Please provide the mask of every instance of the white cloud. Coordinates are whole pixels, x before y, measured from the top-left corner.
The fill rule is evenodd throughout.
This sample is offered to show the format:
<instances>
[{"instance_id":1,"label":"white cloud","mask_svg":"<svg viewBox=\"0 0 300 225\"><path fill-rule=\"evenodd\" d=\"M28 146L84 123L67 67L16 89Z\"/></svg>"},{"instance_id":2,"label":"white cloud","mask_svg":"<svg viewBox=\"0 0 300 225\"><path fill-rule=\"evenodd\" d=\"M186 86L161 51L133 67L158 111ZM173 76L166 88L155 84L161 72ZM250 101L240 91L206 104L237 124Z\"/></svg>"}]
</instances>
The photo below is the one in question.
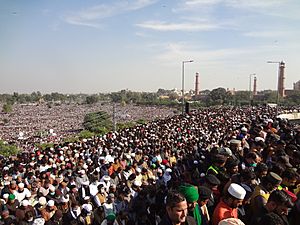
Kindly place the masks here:
<instances>
[{"instance_id":1,"label":"white cloud","mask_svg":"<svg viewBox=\"0 0 300 225\"><path fill-rule=\"evenodd\" d=\"M213 6L219 4L223 4L229 7L246 8L268 8L273 7L271 8L284 4L286 4L288 0L268 0L264 1L260 0L188 0L184 2L184 5L186 9L191 9L195 7L206 7Z\"/></svg>"},{"instance_id":2,"label":"white cloud","mask_svg":"<svg viewBox=\"0 0 300 225\"><path fill-rule=\"evenodd\" d=\"M213 30L218 28L218 25L214 24L208 24L210 23L205 24L187 23L170 23L158 21L146 21L146 22L138 24L135 25L142 28L143 28L160 31L202 31Z\"/></svg>"},{"instance_id":3,"label":"white cloud","mask_svg":"<svg viewBox=\"0 0 300 225\"><path fill-rule=\"evenodd\" d=\"M63 18L65 19L65 23L66 22L73 25L87 26L90 27L99 28L100 26L99 24L95 23L87 22L83 22L86 21L78 18L79 17L74 16L71 16Z\"/></svg>"},{"instance_id":4,"label":"white cloud","mask_svg":"<svg viewBox=\"0 0 300 225\"><path fill-rule=\"evenodd\" d=\"M258 8L262 9L273 8L287 3L287 0L269 0L265 1L259 0L250 0L252 1L246 0L225 0L224 3L228 6L230 6L238 8Z\"/></svg>"},{"instance_id":5,"label":"white cloud","mask_svg":"<svg viewBox=\"0 0 300 225\"><path fill-rule=\"evenodd\" d=\"M212 5L222 2L222 0L189 0L185 2L186 7L187 6L191 6L193 7L196 6L205 6Z\"/></svg>"},{"instance_id":6,"label":"white cloud","mask_svg":"<svg viewBox=\"0 0 300 225\"><path fill-rule=\"evenodd\" d=\"M111 17L124 13L141 9L155 3L158 0L132 0L130 1L113 1L114 3L110 5L106 4L97 5L92 7L87 8L77 12L72 12L68 13L64 16L63 17L64 21L70 24L76 25L80 25L94 27L99 27L99 20Z\"/></svg>"},{"instance_id":7,"label":"white cloud","mask_svg":"<svg viewBox=\"0 0 300 225\"><path fill-rule=\"evenodd\" d=\"M213 49L209 49L203 45L201 47L189 44L183 43L165 43L156 49L162 49L160 53L157 54L155 58L163 64L172 65L186 59L192 59L195 61L207 66L227 63L233 64L237 63L238 60L246 62L253 58L257 59L259 55L262 59L265 55L269 55L270 51L272 52L273 46L268 45L264 46L260 46L257 48L248 47L238 48L229 48Z\"/></svg>"},{"instance_id":8,"label":"white cloud","mask_svg":"<svg viewBox=\"0 0 300 225\"><path fill-rule=\"evenodd\" d=\"M244 36L262 38L271 38L282 37L286 37L289 33L290 32L278 31L254 31L252 32L248 32L243 34Z\"/></svg>"}]
</instances>

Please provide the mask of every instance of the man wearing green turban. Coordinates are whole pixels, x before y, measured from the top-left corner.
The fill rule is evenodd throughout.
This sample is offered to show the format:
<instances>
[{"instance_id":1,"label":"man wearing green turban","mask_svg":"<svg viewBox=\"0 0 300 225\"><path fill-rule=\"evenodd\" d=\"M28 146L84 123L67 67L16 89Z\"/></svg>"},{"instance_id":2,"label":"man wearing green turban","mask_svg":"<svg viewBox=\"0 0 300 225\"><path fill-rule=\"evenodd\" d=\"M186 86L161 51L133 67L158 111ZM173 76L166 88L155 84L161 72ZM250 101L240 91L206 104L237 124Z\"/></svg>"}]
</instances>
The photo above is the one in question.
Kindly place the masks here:
<instances>
[{"instance_id":1,"label":"man wearing green turban","mask_svg":"<svg viewBox=\"0 0 300 225\"><path fill-rule=\"evenodd\" d=\"M196 220L197 224L197 225L201 225L202 223L201 215L200 214L200 210L199 206L197 202L199 198L198 188L190 184L184 184L180 186L179 187L179 192L183 194L185 197L187 201L188 207L188 215L191 215Z\"/></svg>"}]
</instances>

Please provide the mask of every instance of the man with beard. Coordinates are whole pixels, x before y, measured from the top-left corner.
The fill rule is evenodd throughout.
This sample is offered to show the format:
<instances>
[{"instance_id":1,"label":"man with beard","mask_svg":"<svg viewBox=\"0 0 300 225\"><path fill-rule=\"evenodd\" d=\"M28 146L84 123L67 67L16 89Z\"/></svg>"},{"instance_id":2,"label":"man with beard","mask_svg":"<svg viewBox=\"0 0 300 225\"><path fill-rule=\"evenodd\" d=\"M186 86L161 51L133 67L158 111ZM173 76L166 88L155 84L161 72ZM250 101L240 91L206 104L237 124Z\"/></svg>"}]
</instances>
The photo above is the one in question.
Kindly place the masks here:
<instances>
[{"instance_id":1,"label":"man with beard","mask_svg":"<svg viewBox=\"0 0 300 225\"><path fill-rule=\"evenodd\" d=\"M16 197L20 203L22 201L25 199L26 195L30 194L30 191L26 188L24 187L24 183L19 183L18 185L18 189L15 193L16 195Z\"/></svg>"},{"instance_id":2,"label":"man with beard","mask_svg":"<svg viewBox=\"0 0 300 225\"><path fill-rule=\"evenodd\" d=\"M197 202L199 198L199 195L198 190L195 186L188 184L184 184L179 187L179 192L183 194L186 199L188 207L188 215L191 216L196 220L197 224L197 225L201 225L202 223L199 206Z\"/></svg>"},{"instance_id":3,"label":"man with beard","mask_svg":"<svg viewBox=\"0 0 300 225\"><path fill-rule=\"evenodd\" d=\"M199 197L198 202L200 210L201 220L201 225L206 225L210 224L210 217L209 212L207 207L207 203L208 203L210 198L212 194L212 191L208 188L204 186L199 186L198 189Z\"/></svg>"},{"instance_id":4,"label":"man with beard","mask_svg":"<svg viewBox=\"0 0 300 225\"><path fill-rule=\"evenodd\" d=\"M158 186L164 185L163 174L163 173L162 169L158 168L157 170L157 174L156 183Z\"/></svg>"},{"instance_id":5,"label":"man with beard","mask_svg":"<svg viewBox=\"0 0 300 225\"><path fill-rule=\"evenodd\" d=\"M278 215L283 221L287 221L286 217L288 213L289 208L292 208L293 204L291 199L288 194L284 191L280 190L276 190L271 193L269 198L266 204L259 213L260 214L255 217L251 217L252 219L252 223L250 224L256 224L262 220L266 215L270 213L274 213Z\"/></svg>"},{"instance_id":6,"label":"man with beard","mask_svg":"<svg viewBox=\"0 0 300 225\"><path fill-rule=\"evenodd\" d=\"M250 205L251 212L253 216L259 215L259 213L267 202L270 195L272 191L276 190L279 186L282 180L280 176L273 172L270 172L267 176L263 177L261 183L257 186L255 188L251 197L251 203L250 201L251 207Z\"/></svg>"},{"instance_id":7,"label":"man with beard","mask_svg":"<svg viewBox=\"0 0 300 225\"><path fill-rule=\"evenodd\" d=\"M229 218L238 218L238 206L242 205L244 197L245 197L246 193L245 189L241 186L235 183L231 183L228 189L224 196L218 204L215 209L213 214L212 223L214 225L218 225L219 222L224 219Z\"/></svg>"},{"instance_id":8,"label":"man with beard","mask_svg":"<svg viewBox=\"0 0 300 225\"><path fill-rule=\"evenodd\" d=\"M44 218L46 222L50 220L54 215L57 210L57 206L56 208L55 203L53 200L49 200L46 207L42 210L41 209L41 214L42 218Z\"/></svg>"},{"instance_id":9,"label":"man with beard","mask_svg":"<svg viewBox=\"0 0 300 225\"><path fill-rule=\"evenodd\" d=\"M33 216L34 214L35 216L35 212L34 209L30 204L29 206L29 201L27 200L23 200L20 207L16 210L16 214L15 215L17 219L18 223L19 222L25 219L25 216L27 212L31 212Z\"/></svg>"},{"instance_id":10,"label":"man with beard","mask_svg":"<svg viewBox=\"0 0 300 225\"><path fill-rule=\"evenodd\" d=\"M218 201L220 194L218 190L218 186L220 185L220 181L217 177L212 174L208 174L207 176L206 174L204 181L203 186L209 188L212 192L207 203L207 208L210 216L211 215L212 215Z\"/></svg>"},{"instance_id":11,"label":"man with beard","mask_svg":"<svg viewBox=\"0 0 300 225\"><path fill-rule=\"evenodd\" d=\"M67 224L70 223L71 225L75 225L79 224L79 217L81 213L81 211L80 207L78 203L72 203L71 207L67 214L64 214L63 219L63 224Z\"/></svg>"},{"instance_id":12,"label":"man with beard","mask_svg":"<svg viewBox=\"0 0 300 225\"><path fill-rule=\"evenodd\" d=\"M70 188L69 201L70 199L71 204L74 203L78 204L80 200L80 199L77 187L75 186L77 185L71 185Z\"/></svg>"},{"instance_id":13,"label":"man with beard","mask_svg":"<svg viewBox=\"0 0 300 225\"><path fill-rule=\"evenodd\" d=\"M196 225L196 221L192 217L187 215L188 211L188 205L186 200L184 196L180 193L175 191L172 191L168 193L166 200L166 213L159 225Z\"/></svg>"},{"instance_id":14,"label":"man with beard","mask_svg":"<svg viewBox=\"0 0 300 225\"><path fill-rule=\"evenodd\" d=\"M6 206L9 211L10 215L14 215L15 216L16 211L19 205L19 201L16 199L14 194L9 194L8 201L6 204Z\"/></svg>"},{"instance_id":15,"label":"man with beard","mask_svg":"<svg viewBox=\"0 0 300 225\"><path fill-rule=\"evenodd\" d=\"M279 188L280 189L285 189L290 191L293 192L296 187L297 180L299 175L292 169L286 169L282 174L282 182Z\"/></svg>"}]
</instances>

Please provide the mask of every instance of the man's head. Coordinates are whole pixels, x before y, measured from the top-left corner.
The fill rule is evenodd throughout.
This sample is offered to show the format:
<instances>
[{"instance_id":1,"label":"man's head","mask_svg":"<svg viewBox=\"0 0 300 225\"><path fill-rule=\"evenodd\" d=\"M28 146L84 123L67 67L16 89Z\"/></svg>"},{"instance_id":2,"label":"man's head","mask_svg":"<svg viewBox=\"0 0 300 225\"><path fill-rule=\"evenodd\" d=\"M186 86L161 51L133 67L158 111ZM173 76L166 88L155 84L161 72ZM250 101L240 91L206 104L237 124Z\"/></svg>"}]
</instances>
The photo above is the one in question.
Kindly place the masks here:
<instances>
[{"instance_id":1,"label":"man's head","mask_svg":"<svg viewBox=\"0 0 300 225\"><path fill-rule=\"evenodd\" d=\"M9 194L8 200L10 203L14 203L15 201L15 195L13 194Z\"/></svg>"},{"instance_id":2,"label":"man's head","mask_svg":"<svg viewBox=\"0 0 300 225\"><path fill-rule=\"evenodd\" d=\"M49 200L47 203L47 208L48 206L49 211L54 211L55 209L55 202L53 200Z\"/></svg>"},{"instance_id":3,"label":"man's head","mask_svg":"<svg viewBox=\"0 0 300 225\"><path fill-rule=\"evenodd\" d=\"M186 221L188 205L187 206L187 202L185 198L181 193L173 191L172 191L168 193L166 200L166 209L168 216L172 222L173 224L177 224L182 223Z\"/></svg>"},{"instance_id":4,"label":"man's head","mask_svg":"<svg viewBox=\"0 0 300 225\"><path fill-rule=\"evenodd\" d=\"M268 172L268 166L264 163L261 163L257 164L257 165L255 169L255 171L257 178L261 179L261 178L266 176Z\"/></svg>"},{"instance_id":5,"label":"man's head","mask_svg":"<svg viewBox=\"0 0 300 225\"><path fill-rule=\"evenodd\" d=\"M213 164L218 167L224 167L227 159L227 157L223 155L219 154L218 154L214 156L213 160Z\"/></svg>"},{"instance_id":6,"label":"man's head","mask_svg":"<svg viewBox=\"0 0 300 225\"><path fill-rule=\"evenodd\" d=\"M254 152L250 152L246 155L245 159L250 166L252 167L256 167L258 162L259 162L259 158L257 154Z\"/></svg>"},{"instance_id":7,"label":"man's head","mask_svg":"<svg viewBox=\"0 0 300 225\"><path fill-rule=\"evenodd\" d=\"M242 205L244 197L245 197L246 193L245 189L241 186L240 185L235 183L231 183L224 198L224 200L229 207L232 208L236 208L241 205Z\"/></svg>"},{"instance_id":8,"label":"man's head","mask_svg":"<svg viewBox=\"0 0 300 225\"><path fill-rule=\"evenodd\" d=\"M188 205L188 209L189 211L193 211L195 209L197 202L199 198L199 195L197 187L194 186L189 184L184 184L179 187L179 192L183 194L183 195L186 199Z\"/></svg>"},{"instance_id":9,"label":"man's head","mask_svg":"<svg viewBox=\"0 0 300 225\"><path fill-rule=\"evenodd\" d=\"M110 213L106 216L107 224L110 225L114 224L116 217L117 216L113 213Z\"/></svg>"},{"instance_id":10,"label":"man's head","mask_svg":"<svg viewBox=\"0 0 300 225\"><path fill-rule=\"evenodd\" d=\"M269 212L274 212L279 215L287 215L288 213L288 209L292 207L293 205L291 199L287 193L281 190L276 190L271 193L267 203L266 206Z\"/></svg>"},{"instance_id":11,"label":"man's head","mask_svg":"<svg viewBox=\"0 0 300 225\"><path fill-rule=\"evenodd\" d=\"M212 174L209 174L205 176L205 186L206 186L212 190L213 191L217 190L217 189L221 182L220 181L216 176Z\"/></svg>"},{"instance_id":12,"label":"man's head","mask_svg":"<svg viewBox=\"0 0 300 225\"><path fill-rule=\"evenodd\" d=\"M15 190L16 190L17 186L15 179L14 181L13 179L10 183L10 189Z\"/></svg>"},{"instance_id":13,"label":"man's head","mask_svg":"<svg viewBox=\"0 0 300 225\"><path fill-rule=\"evenodd\" d=\"M263 177L262 182L263 187L269 192L271 192L277 189L281 183L282 179L279 175L273 172L271 172L266 175L268 176Z\"/></svg>"},{"instance_id":14,"label":"man's head","mask_svg":"<svg viewBox=\"0 0 300 225\"><path fill-rule=\"evenodd\" d=\"M199 198L198 202L199 202L200 207L207 204L208 201L212 194L211 188L210 190L208 187L203 186L199 186L198 188Z\"/></svg>"},{"instance_id":15,"label":"man's head","mask_svg":"<svg viewBox=\"0 0 300 225\"><path fill-rule=\"evenodd\" d=\"M296 182L297 182L298 176L297 172L296 172L292 169L289 169L285 170L282 174L282 184L288 187L292 187L295 186Z\"/></svg>"}]
</instances>

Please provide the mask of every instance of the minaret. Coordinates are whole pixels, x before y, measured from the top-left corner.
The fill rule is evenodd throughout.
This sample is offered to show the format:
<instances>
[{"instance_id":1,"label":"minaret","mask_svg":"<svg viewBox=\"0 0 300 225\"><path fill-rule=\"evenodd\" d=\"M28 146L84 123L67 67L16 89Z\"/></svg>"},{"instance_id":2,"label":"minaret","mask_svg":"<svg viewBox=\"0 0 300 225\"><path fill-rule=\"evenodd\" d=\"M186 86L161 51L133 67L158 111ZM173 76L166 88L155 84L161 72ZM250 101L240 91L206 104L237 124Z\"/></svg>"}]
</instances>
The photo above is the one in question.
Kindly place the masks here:
<instances>
[{"instance_id":1,"label":"minaret","mask_svg":"<svg viewBox=\"0 0 300 225\"><path fill-rule=\"evenodd\" d=\"M196 73L195 86L195 95L198 96L199 94L199 73Z\"/></svg>"},{"instance_id":2,"label":"minaret","mask_svg":"<svg viewBox=\"0 0 300 225\"><path fill-rule=\"evenodd\" d=\"M279 68L278 81L278 93L281 97L285 97L284 78L285 80L284 73L285 64L282 60L279 64Z\"/></svg>"},{"instance_id":3,"label":"minaret","mask_svg":"<svg viewBox=\"0 0 300 225\"><path fill-rule=\"evenodd\" d=\"M257 95L257 79L258 78L254 77L253 91L253 96Z\"/></svg>"}]
</instances>

